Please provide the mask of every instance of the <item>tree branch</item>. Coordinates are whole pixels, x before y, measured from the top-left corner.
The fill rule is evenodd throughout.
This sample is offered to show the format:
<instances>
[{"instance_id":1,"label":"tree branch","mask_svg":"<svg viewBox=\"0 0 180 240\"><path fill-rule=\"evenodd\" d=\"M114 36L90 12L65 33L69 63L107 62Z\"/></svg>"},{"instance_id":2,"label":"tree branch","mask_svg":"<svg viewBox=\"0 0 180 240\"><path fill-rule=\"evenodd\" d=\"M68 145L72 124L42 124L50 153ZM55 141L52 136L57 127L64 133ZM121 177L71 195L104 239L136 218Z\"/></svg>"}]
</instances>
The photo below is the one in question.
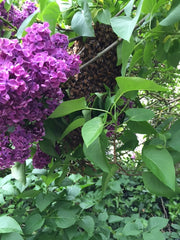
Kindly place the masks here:
<instances>
[{"instance_id":1,"label":"tree branch","mask_svg":"<svg viewBox=\"0 0 180 240\"><path fill-rule=\"evenodd\" d=\"M9 25L11 27L16 31L17 31L17 28L13 25L7 20L0 16L0 20L1 20L5 23Z\"/></svg>"},{"instance_id":2,"label":"tree branch","mask_svg":"<svg viewBox=\"0 0 180 240\"><path fill-rule=\"evenodd\" d=\"M97 59L103 55L114 47L116 46L121 42L122 42L123 39L121 38L119 38L110 45L106 48L100 52L93 58L89 60L89 61L84 64L80 66L80 70L81 70L97 60ZM140 25L144 22L147 16L145 16L145 17L141 19L137 25L135 26L134 30L138 28L139 26Z\"/></svg>"}]
</instances>

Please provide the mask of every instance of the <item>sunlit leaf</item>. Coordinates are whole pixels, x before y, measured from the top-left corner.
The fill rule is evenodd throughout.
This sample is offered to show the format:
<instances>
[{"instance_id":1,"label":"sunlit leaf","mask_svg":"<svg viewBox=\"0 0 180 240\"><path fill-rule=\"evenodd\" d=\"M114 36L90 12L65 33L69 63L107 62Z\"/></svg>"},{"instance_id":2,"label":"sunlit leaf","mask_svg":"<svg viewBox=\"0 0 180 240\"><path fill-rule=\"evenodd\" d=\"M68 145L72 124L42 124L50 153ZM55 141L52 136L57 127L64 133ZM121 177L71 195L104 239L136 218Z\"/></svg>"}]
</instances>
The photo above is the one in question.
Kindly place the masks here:
<instances>
[{"instance_id":1,"label":"sunlit leaf","mask_svg":"<svg viewBox=\"0 0 180 240\"><path fill-rule=\"evenodd\" d=\"M19 225L16 220L11 217L7 216L0 216L0 233L8 233L13 232L22 233L21 227Z\"/></svg>"},{"instance_id":2,"label":"sunlit leaf","mask_svg":"<svg viewBox=\"0 0 180 240\"><path fill-rule=\"evenodd\" d=\"M82 136L85 143L87 147L93 143L101 133L103 129L104 125L104 124L101 117L96 117L88 121L83 125L82 130Z\"/></svg>"},{"instance_id":3,"label":"sunlit leaf","mask_svg":"<svg viewBox=\"0 0 180 240\"><path fill-rule=\"evenodd\" d=\"M113 30L118 36L127 41L129 41L131 37L133 31L139 18L141 12L141 8L142 6L143 0L140 0L140 2L137 9L136 14L137 15L133 18L132 18L129 16L120 16L111 18L111 25L113 29Z\"/></svg>"},{"instance_id":4,"label":"sunlit leaf","mask_svg":"<svg viewBox=\"0 0 180 240\"><path fill-rule=\"evenodd\" d=\"M85 1L83 5L83 9L82 10L75 13L72 19L71 23L71 27L75 32L81 36L87 36L91 37L95 36L93 27L92 26L92 20L90 11L88 5L89 4Z\"/></svg>"}]
</instances>

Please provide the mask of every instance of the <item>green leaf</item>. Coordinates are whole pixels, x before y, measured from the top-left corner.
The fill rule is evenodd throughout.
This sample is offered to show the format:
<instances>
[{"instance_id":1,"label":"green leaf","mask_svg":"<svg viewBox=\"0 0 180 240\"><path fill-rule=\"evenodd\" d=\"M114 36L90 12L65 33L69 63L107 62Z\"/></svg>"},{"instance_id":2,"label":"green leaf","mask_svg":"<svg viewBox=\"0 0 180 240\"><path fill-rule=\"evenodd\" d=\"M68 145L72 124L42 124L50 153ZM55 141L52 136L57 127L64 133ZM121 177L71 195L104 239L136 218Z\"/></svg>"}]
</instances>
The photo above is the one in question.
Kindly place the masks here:
<instances>
[{"instance_id":1,"label":"green leaf","mask_svg":"<svg viewBox=\"0 0 180 240\"><path fill-rule=\"evenodd\" d=\"M25 29L29 26L33 24L31 23L34 23L36 18L37 17L39 13L39 9L38 9L35 11L25 19L19 28L16 34L17 38L21 39L22 37L26 35Z\"/></svg>"},{"instance_id":2,"label":"green leaf","mask_svg":"<svg viewBox=\"0 0 180 240\"><path fill-rule=\"evenodd\" d=\"M125 112L127 116L128 116L131 121L146 121L152 119L154 117L154 113L151 110L143 108L132 108L125 111Z\"/></svg>"},{"instance_id":3,"label":"green leaf","mask_svg":"<svg viewBox=\"0 0 180 240\"><path fill-rule=\"evenodd\" d=\"M157 84L151 80L143 79L145 78L133 77L117 77L116 79L119 89L116 95L116 99L118 99L125 93L130 91L139 90L159 91L167 91L167 89Z\"/></svg>"},{"instance_id":4,"label":"green leaf","mask_svg":"<svg viewBox=\"0 0 180 240\"><path fill-rule=\"evenodd\" d=\"M117 146L117 151L122 150L120 151L125 150L132 150L132 151L138 146L138 142L136 134L135 134L131 131L128 130L124 131L122 135L121 135L119 139L122 141L122 146L118 147Z\"/></svg>"},{"instance_id":5,"label":"green leaf","mask_svg":"<svg viewBox=\"0 0 180 240\"><path fill-rule=\"evenodd\" d=\"M14 232L10 233L6 233L1 236L1 240L23 240L22 236L18 233Z\"/></svg>"},{"instance_id":6,"label":"green leaf","mask_svg":"<svg viewBox=\"0 0 180 240\"><path fill-rule=\"evenodd\" d=\"M170 12L167 17L160 22L160 25L164 26L168 26L172 25L177 22L180 21L180 13L179 15L180 11L180 4L179 4L172 10L170 10Z\"/></svg>"},{"instance_id":7,"label":"green leaf","mask_svg":"<svg viewBox=\"0 0 180 240\"><path fill-rule=\"evenodd\" d=\"M147 66L152 66L152 56L154 44L153 41L147 41L145 45L144 51L143 58L144 61Z\"/></svg>"},{"instance_id":8,"label":"green leaf","mask_svg":"<svg viewBox=\"0 0 180 240\"><path fill-rule=\"evenodd\" d=\"M102 10L98 11L97 18L99 22L105 24L109 24L110 26L110 22L111 14L109 10L110 9L100 9Z\"/></svg>"},{"instance_id":9,"label":"green leaf","mask_svg":"<svg viewBox=\"0 0 180 240\"><path fill-rule=\"evenodd\" d=\"M33 233L35 231L39 229L43 226L45 219L43 219L41 215L37 213L37 214L32 215L28 216L25 222L24 232L29 235Z\"/></svg>"},{"instance_id":10,"label":"green leaf","mask_svg":"<svg viewBox=\"0 0 180 240\"><path fill-rule=\"evenodd\" d=\"M141 230L139 230L138 225L134 222L128 222L123 229L123 231L122 231L125 236L138 236L141 232Z\"/></svg>"},{"instance_id":11,"label":"green leaf","mask_svg":"<svg viewBox=\"0 0 180 240\"><path fill-rule=\"evenodd\" d=\"M156 4L156 0L144 0L143 3L142 8L142 12L146 14L153 13L153 11L155 8Z\"/></svg>"},{"instance_id":12,"label":"green leaf","mask_svg":"<svg viewBox=\"0 0 180 240\"><path fill-rule=\"evenodd\" d=\"M172 132L170 130L169 132L171 136L171 137L167 142L168 147L170 147L178 152L180 152L180 140L179 142L180 136L180 129L177 129L177 132L170 133Z\"/></svg>"},{"instance_id":13,"label":"green leaf","mask_svg":"<svg viewBox=\"0 0 180 240\"><path fill-rule=\"evenodd\" d=\"M52 1L50 0L40 0L38 1L40 5L40 11L42 12L47 5Z\"/></svg>"},{"instance_id":14,"label":"green leaf","mask_svg":"<svg viewBox=\"0 0 180 240\"><path fill-rule=\"evenodd\" d=\"M92 26L92 21L91 14L89 9L88 4L85 0L83 4L83 8L82 10L75 13L72 19L71 23L71 27L78 35L83 36L93 37L95 36L93 27Z\"/></svg>"},{"instance_id":15,"label":"green leaf","mask_svg":"<svg viewBox=\"0 0 180 240\"><path fill-rule=\"evenodd\" d=\"M121 217L117 215L110 215L108 221L109 223L113 223L122 222L123 221L123 217Z\"/></svg>"},{"instance_id":16,"label":"green leaf","mask_svg":"<svg viewBox=\"0 0 180 240\"><path fill-rule=\"evenodd\" d=\"M47 139L43 139L45 140L39 142L40 149L45 153L48 155L55 157L59 157L58 153L56 152L54 144L50 141L52 140Z\"/></svg>"},{"instance_id":17,"label":"green leaf","mask_svg":"<svg viewBox=\"0 0 180 240\"><path fill-rule=\"evenodd\" d=\"M16 162L15 164L11 169L12 176L17 180L21 182L21 183L25 185L26 183L25 167L25 163L21 164L23 163Z\"/></svg>"},{"instance_id":18,"label":"green leaf","mask_svg":"<svg viewBox=\"0 0 180 240\"><path fill-rule=\"evenodd\" d=\"M172 157L166 149L157 149L156 146L145 146L143 149L142 154L142 158L146 165L155 176L162 182L167 186L174 191L175 191L175 170Z\"/></svg>"},{"instance_id":19,"label":"green leaf","mask_svg":"<svg viewBox=\"0 0 180 240\"><path fill-rule=\"evenodd\" d=\"M86 103L86 101L84 97L81 97L83 98L73 100L65 101L61 103L49 117L50 118L57 118L62 117L69 114L80 110L87 109L88 109Z\"/></svg>"},{"instance_id":20,"label":"green leaf","mask_svg":"<svg viewBox=\"0 0 180 240\"><path fill-rule=\"evenodd\" d=\"M179 189L176 185L176 190L175 192L170 189L170 188L165 185L156 177L150 172L144 172L143 175L143 181L147 189L152 193L158 196L170 198L178 195L179 192L180 194L180 187Z\"/></svg>"},{"instance_id":21,"label":"green leaf","mask_svg":"<svg viewBox=\"0 0 180 240\"><path fill-rule=\"evenodd\" d=\"M118 166L114 164L112 166L111 164L110 171L108 173L106 172L103 173L102 182L102 195L104 195L105 191L106 190L110 180L114 175L117 171L118 170Z\"/></svg>"},{"instance_id":22,"label":"green leaf","mask_svg":"<svg viewBox=\"0 0 180 240\"><path fill-rule=\"evenodd\" d=\"M47 7L45 7L42 13L43 20L49 23L49 27L51 31L51 34L54 34L55 33L55 29L58 17L60 13L59 5L55 2L52 2L48 4Z\"/></svg>"},{"instance_id":23,"label":"green leaf","mask_svg":"<svg viewBox=\"0 0 180 240\"><path fill-rule=\"evenodd\" d=\"M125 76L127 66L130 55L132 52L134 48L135 44L133 38L131 38L130 42L128 42L124 40L122 44L121 52L122 66L121 72L122 76Z\"/></svg>"},{"instance_id":24,"label":"green leaf","mask_svg":"<svg viewBox=\"0 0 180 240\"><path fill-rule=\"evenodd\" d=\"M55 199L57 197L52 193L45 194L41 193L36 197L36 204L37 208L41 211L40 212L44 211Z\"/></svg>"},{"instance_id":25,"label":"green leaf","mask_svg":"<svg viewBox=\"0 0 180 240\"><path fill-rule=\"evenodd\" d=\"M156 239L161 240L165 240L165 238L162 232L158 230L154 229L156 230L154 230L150 232L144 232L143 235L143 240L155 240Z\"/></svg>"},{"instance_id":26,"label":"green leaf","mask_svg":"<svg viewBox=\"0 0 180 240\"><path fill-rule=\"evenodd\" d=\"M98 137L102 132L104 125L101 117L96 117L88 121L83 125L82 130L82 136L85 143L88 148Z\"/></svg>"},{"instance_id":27,"label":"green leaf","mask_svg":"<svg viewBox=\"0 0 180 240\"><path fill-rule=\"evenodd\" d=\"M61 140L66 136L72 131L77 128L82 126L85 122L85 118L79 118L70 123L63 133L62 134L59 140Z\"/></svg>"},{"instance_id":28,"label":"green leaf","mask_svg":"<svg viewBox=\"0 0 180 240\"><path fill-rule=\"evenodd\" d=\"M106 148L104 140L105 136L104 137L100 136L87 148L85 144L84 143L83 150L85 155L89 161L90 161L105 172L109 172L110 171L110 167L107 159L105 153L105 148Z\"/></svg>"},{"instance_id":29,"label":"green leaf","mask_svg":"<svg viewBox=\"0 0 180 240\"><path fill-rule=\"evenodd\" d=\"M84 215L79 223L79 226L85 230L88 234L89 237L92 237L93 236L95 224L93 218L90 216L86 215L85 217Z\"/></svg>"},{"instance_id":30,"label":"green leaf","mask_svg":"<svg viewBox=\"0 0 180 240\"><path fill-rule=\"evenodd\" d=\"M121 55L122 43L119 43L117 46L116 50L117 54L117 64L115 65L120 66L122 63L122 56Z\"/></svg>"},{"instance_id":31,"label":"green leaf","mask_svg":"<svg viewBox=\"0 0 180 240\"><path fill-rule=\"evenodd\" d=\"M131 15L134 3L134 0L130 0L128 4L125 6L124 11L126 15L126 16L130 17Z\"/></svg>"},{"instance_id":32,"label":"green leaf","mask_svg":"<svg viewBox=\"0 0 180 240\"><path fill-rule=\"evenodd\" d=\"M165 218L159 217L151 217L148 221L148 229L152 231L152 230L156 229L160 230L166 227L168 223L169 220Z\"/></svg>"},{"instance_id":33,"label":"green leaf","mask_svg":"<svg viewBox=\"0 0 180 240\"><path fill-rule=\"evenodd\" d=\"M0 233L8 233L13 232L22 233L21 227L20 226L17 222L16 220L11 217L7 216L0 216Z\"/></svg>"},{"instance_id":34,"label":"green leaf","mask_svg":"<svg viewBox=\"0 0 180 240\"><path fill-rule=\"evenodd\" d=\"M48 186L55 180L59 177L59 174L57 172L53 172L51 170L47 176L43 175L41 177L46 185Z\"/></svg>"},{"instance_id":35,"label":"green leaf","mask_svg":"<svg viewBox=\"0 0 180 240\"><path fill-rule=\"evenodd\" d=\"M146 134L150 135L151 134L155 134L157 133L155 129L147 122L143 121L141 122L140 120L139 122L129 121L127 124L127 125L130 129L132 132L142 134Z\"/></svg>"},{"instance_id":36,"label":"green leaf","mask_svg":"<svg viewBox=\"0 0 180 240\"><path fill-rule=\"evenodd\" d=\"M131 36L137 22L139 18L141 12L141 8L142 6L143 0L140 0L140 2L137 9L136 14L136 16L132 19L131 17L127 16L120 16L111 18L111 25L113 29L113 30L118 36L127 41L130 41Z\"/></svg>"},{"instance_id":37,"label":"green leaf","mask_svg":"<svg viewBox=\"0 0 180 240\"><path fill-rule=\"evenodd\" d=\"M141 48L137 50L133 53L133 55L130 63L129 70L129 74L131 72L136 63L141 62L141 60L143 56L143 49Z\"/></svg>"},{"instance_id":38,"label":"green leaf","mask_svg":"<svg viewBox=\"0 0 180 240\"><path fill-rule=\"evenodd\" d=\"M74 225L77 220L77 212L80 210L77 208L66 208L62 206L62 207L59 208L57 214L57 218L55 220L56 225L60 228L64 228L62 229L68 228L73 225Z\"/></svg>"},{"instance_id":39,"label":"green leaf","mask_svg":"<svg viewBox=\"0 0 180 240\"><path fill-rule=\"evenodd\" d=\"M35 190L31 190L33 189L29 190L26 190L20 194L19 193L18 198L23 198L21 199L26 198L32 198L36 197L39 193L39 191Z\"/></svg>"}]
</instances>

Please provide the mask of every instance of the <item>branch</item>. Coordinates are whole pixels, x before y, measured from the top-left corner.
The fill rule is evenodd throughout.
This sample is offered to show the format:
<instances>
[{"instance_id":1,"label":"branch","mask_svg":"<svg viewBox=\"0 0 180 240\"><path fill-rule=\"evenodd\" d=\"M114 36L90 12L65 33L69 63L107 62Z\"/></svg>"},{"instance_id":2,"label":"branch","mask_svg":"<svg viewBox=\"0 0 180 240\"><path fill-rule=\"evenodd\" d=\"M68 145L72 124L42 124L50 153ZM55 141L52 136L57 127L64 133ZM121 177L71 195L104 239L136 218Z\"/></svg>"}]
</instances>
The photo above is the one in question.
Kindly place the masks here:
<instances>
[{"instance_id":1,"label":"branch","mask_svg":"<svg viewBox=\"0 0 180 240\"><path fill-rule=\"evenodd\" d=\"M1 20L5 23L9 25L11 27L16 31L17 31L17 28L13 25L7 20L0 16L0 20Z\"/></svg>"},{"instance_id":2,"label":"branch","mask_svg":"<svg viewBox=\"0 0 180 240\"><path fill-rule=\"evenodd\" d=\"M69 39L69 42L73 42L74 41L82 38L82 36L79 36Z\"/></svg>"},{"instance_id":3,"label":"branch","mask_svg":"<svg viewBox=\"0 0 180 240\"><path fill-rule=\"evenodd\" d=\"M97 59L103 55L114 47L118 45L119 43L123 41L123 39L121 38L119 38L110 45L106 48L100 52L93 58L86 63L80 66L80 70L81 70L97 60ZM141 19L139 23L135 26L134 30L138 28L139 26L140 25L144 22L147 16L146 16L142 19Z\"/></svg>"},{"instance_id":4,"label":"branch","mask_svg":"<svg viewBox=\"0 0 180 240\"><path fill-rule=\"evenodd\" d=\"M80 70L84 68L90 64L94 62L100 57L110 50L114 47L118 45L118 43L122 41L122 39L120 38L118 39L102 51L100 52L93 58L86 63L80 66Z\"/></svg>"}]
</instances>

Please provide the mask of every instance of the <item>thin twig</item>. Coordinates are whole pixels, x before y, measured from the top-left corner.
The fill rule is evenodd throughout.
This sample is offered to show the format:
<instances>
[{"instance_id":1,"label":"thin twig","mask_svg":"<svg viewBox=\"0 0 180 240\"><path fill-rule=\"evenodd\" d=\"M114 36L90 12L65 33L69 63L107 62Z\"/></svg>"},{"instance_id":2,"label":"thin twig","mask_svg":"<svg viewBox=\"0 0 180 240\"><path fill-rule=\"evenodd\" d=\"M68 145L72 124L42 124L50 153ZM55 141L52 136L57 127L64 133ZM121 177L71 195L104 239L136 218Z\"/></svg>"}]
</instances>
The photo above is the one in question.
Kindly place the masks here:
<instances>
[{"instance_id":1,"label":"thin twig","mask_svg":"<svg viewBox=\"0 0 180 240\"><path fill-rule=\"evenodd\" d=\"M82 38L82 36L79 36L69 39L69 42L74 42L72 41L78 40Z\"/></svg>"},{"instance_id":2,"label":"thin twig","mask_svg":"<svg viewBox=\"0 0 180 240\"><path fill-rule=\"evenodd\" d=\"M81 70L97 60L97 59L103 55L114 47L116 46L121 42L122 42L123 39L121 38L119 38L110 45L106 48L100 52L93 58L91 59L86 63L80 66L80 70ZM140 25L144 22L147 16L144 17L144 18L140 20L138 24L135 26L134 30L138 28L139 26Z\"/></svg>"},{"instance_id":3,"label":"thin twig","mask_svg":"<svg viewBox=\"0 0 180 240\"><path fill-rule=\"evenodd\" d=\"M7 20L0 16L0 20L1 20L5 23L9 25L11 27L16 31L17 31L17 28L13 25Z\"/></svg>"},{"instance_id":4,"label":"thin twig","mask_svg":"<svg viewBox=\"0 0 180 240\"><path fill-rule=\"evenodd\" d=\"M168 215L165 207L164 202L162 197L160 197L161 201L161 203L163 210L165 218L168 219ZM171 232L170 225L169 224L167 225L169 232Z\"/></svg>"}]
</instances>

